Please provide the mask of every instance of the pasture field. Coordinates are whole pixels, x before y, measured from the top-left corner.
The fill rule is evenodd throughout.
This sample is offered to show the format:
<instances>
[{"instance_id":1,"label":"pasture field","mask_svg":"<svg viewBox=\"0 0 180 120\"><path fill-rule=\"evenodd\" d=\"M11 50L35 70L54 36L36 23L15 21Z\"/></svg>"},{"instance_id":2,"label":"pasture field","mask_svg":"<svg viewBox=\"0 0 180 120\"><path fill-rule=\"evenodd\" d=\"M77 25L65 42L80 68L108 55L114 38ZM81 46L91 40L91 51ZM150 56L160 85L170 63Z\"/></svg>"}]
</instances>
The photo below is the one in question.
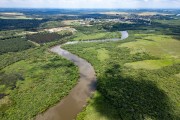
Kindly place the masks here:
<instances>
[{"instance_id":1,"label":"pasture field","mask_svg":"<svg viewBox=\"0 0 180 120\"><path fill-rule=\"evenodd\" d=\"M68 45L62 46L66 49L89 61L94 67L96 71L98 80L97 91L94 96L89 102L88 106L78 115L77 120L86 120L99 119L103 120L132 119L139 119L137 120L146 119L144 120L153 119L161 119L165 120L174 119L179 119L180 109L179 99L180 99L179 93L180 89L179 77L180 65L180 55L179 50L180 42L172 36L162 35L153 34L153 32L149 33L144 32L140 33L136 31L129 31L130 37L124 41L103 43L83 43L72 45Z\"/></svg>"},{"instance_id":2,"label":"pasture field","mask_svg":"<svg viewBox=\"0 0 180 120\"><path fill-rule=\"evenodd\" d=\"M0 19L11 20L9 19L20 20L32 20L33 19L42 20L42 18L30 16L31 15L25 15L24 13L16 12L0 12Z\"/></svg>"},{"instance_id":3,"label":"pasture field","mask_svg":"<svg viewBox=\"0 0 180 120\"><path fill-rule=\"evenodd\" d=\"M119 47L127 47L132 50L131 51L132 54L140 52L144 52L157 56L164 58L162 57L175 58L179 58L180 56L179 52L180 50L180 42L176 39L172 38L174 37L164 35L160 35L146 34L135 34L136 37L140 37L139 38L135 40L137 41L130 42L123 44L119 45Z\"/></svg>"},{"instance_id":4,"label":"pasture field","mask_svg":"<svg viewBox=\"0 0 180 120\"><path fill-rule=\"evenodd\" d=\"M120 32L102 32L98 33L84 34L80 32L79 32L75 34L73 40L78 41L87 40L91 40L106 39L117 38L121 38L121 36Z\"/></svg>"},{"instance_id":5,"label":"pasture field","mask_svg":"<svg viewBox=\"0 0 180 120\"><path fill-rule=\"evenodd\" d=\"M29 17L28 17L22 13L16 13L14 12L10 13L4 12L6 13L1 12L0 15L0 19L34 19Z\"/></svg>"},{"instance_id":6,"label":"pasture field","mask_svg":"<svg viewBox=\"0 0 180 120\"><path fill-rule=\"evenodd\" d=\"M49 28L53 28L62 27L65 25L61 22L63 21L50 21L43 23L39 26L42 28L47 28L45 29Z\"/></svg>"},{"instance_id":7,"label":"pasture field","mask_svg":"<svg viewBox=\"0 0 180 120\"><path fill-rule=\"evenodd\" d=\"M0 119L3 120L11 119L15 120L24 119L31 119L37 115L37 114L42 112L58 102L65 96L68 94L68 93L76 83L78 78L78 69L70 62L48 51L43 47L39 48L35 48L20 52L13 54L5 54L1 56L5 59L1 61L0 78ZM7 58L10 62L6 63ZM10 58L13 58L11 62ZM17 55L17 58L14 57Z\"/></svg>"},{"instance_id":8,"label":"pasture field","mask_svg":"<svg viewBox=\"0 0 180 120\"><path fill-rule=\"evenodd\" d=\"M72 26L80 26L80 24L79 20L65 20L61 22L65 25Z\"/></svg>"}]
</instances>

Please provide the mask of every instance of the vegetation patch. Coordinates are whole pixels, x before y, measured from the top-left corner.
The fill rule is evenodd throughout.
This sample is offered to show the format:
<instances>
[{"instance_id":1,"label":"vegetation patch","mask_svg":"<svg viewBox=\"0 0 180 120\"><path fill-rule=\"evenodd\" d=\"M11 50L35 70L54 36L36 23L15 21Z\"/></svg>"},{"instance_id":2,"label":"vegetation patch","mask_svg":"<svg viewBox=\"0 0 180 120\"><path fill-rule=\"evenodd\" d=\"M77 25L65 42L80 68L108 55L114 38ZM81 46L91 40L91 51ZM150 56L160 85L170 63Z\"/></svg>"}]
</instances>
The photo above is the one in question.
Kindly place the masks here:
<instances>
[{"instance_id":1,"label":"vegetation patch","mask_svg":"<svg viewBox=\"0 0 180 120\"><path fill-rule=\"evenodd\" d=\"M97 58L98 56L98 61L99 59L102 63L103 62L108 59L109 59L109 51L108 51L105 49L99 49L98 51Z\"/></svg>"},{"instance_id":2,"label":"vegetation patch","mask_svg":"<svg viewBox=\"0 0 180 120\"><path fill-rule=\"evenodd\" d=\"M65 96L66 96L71 89L76 83L78 78L78 69L70 62L58 56L43 50L43 49L35 49L30 55L27 50L28 57L25 59L12 64L6 67L0 71L0 95L5 94L0 100L0 119L3 120L12 119L16 120L23 119L31 119L39 113L44 111L56 103L60 100Z\"/></svg>"},{"instance_id":3,"label":"vegetation patch","mask_svg":"<svg viewBox=\"0 0 180 120\"><path fill-rule=\"evenodd\" d=\"M39 26L42 28L48 29L46 28L52 28L63 27L65 25L61 22L63 21L49 21L45 23L43 23Z\"/></svg>"},{"instance_id":4,"label":"vegetation patch","mask_svg":"<svg viewBox=\"0 0 180 120\"><path fill-rule=\"evenodd\" d=\"M93 40L104 39L119 38L121 37L120 32L102 32L98 33L84 34L80 32L76 33L73 40L79 41L84 40Z\"/></svg>"},{"instance_id":5,"label":"vegetation patch","mask_svg":"<svg viewBox=\"0 0 180 120\"><path fill-rule=\"evenodd\" d=\"M93 120L91 119L96 120L96 119L99 120L116 120L120 118L116 117L118 118L115 118L112 116L117 116L117 115L116 111L114 107L111 107L113 106L104 101L107 101L106 98L101 95L101 93L97 92L95 92L93 96L93 98L88 101L88 106L79 114L78 115L76 119L79 120ZM109 115L108 116L108 117L102 115L105 114ZM104 111L104 113L102 114L100 110ZM99 109L96 109L97 108Z\"/></svg>"},{"instance_id":6,"label":"vegetation patch","mask_svg":"<svg viewBox=\"0 0 180 120\"><path fill-rule=\"evenodd\" d=\"M1 22L0 27L0 29L3 30L10 30L21 29L30 30L35 29L41 25L39 24L45 23L43 22L47 22L47 20L43 20L42 18L42 20L32 19L0 19L0 24Z\"/></svg>"},{"instance_id":7,"label":"vegetation patch","mask_svg":"<svg viewBox=\"0 0 180 120\"><path fill-rule=\"evenodd\" d=\"M130 63L126 63L125 66L128 67L132 67L134 69L146 69L150 70L159 69L163 67L170 66L174 65L172 64L180 63L180 60L174 61L175 60L170 60L166 59L168 60L147 60L141 61Z\"/></svg>"},{"instance_id":8,"label":"vegetation patch","mask_svg":"<svg viewBox=\"0 0 180 120\"><path fill-rule=\"evenodd\" d=\"M180 51L180 42L178 40L174 39L173 38L169 36L159 35L146 34L142 34L140 39L136 39L136 41L125 43L120 45L120 47L126 47L130 48L132 54L140 52L146 52L156 56L164 57L179 58L180 56L178 55L180 55L178 51ZM139 35L138 34L134 35L139 37Z\"/></svg>"},{"instance_id":9,"label":"vegetation patch","mask_svg":"<svg viewBox=\"0 0 180 120\"><path fill-rule=\"evenodd\" d=\"M168 54L164 51L169 50L168 55L173 57L175 53L179 57L179 53L173 49L179 49L176 44L179 44L179 41L172 39L168 39L172 37L162 36L158 36L158 39L154 39L153 35L149 35L152 39L146 37L143 33L138 36L133 35L137 33L134 30L134 34L130 34L129 38L124 41L113 42L103 43L84 43L73 45L68 45L64 46L64 48L84 58L90 62L95 68L97 75L98 83L97 90L100 94L94 96L87 107L79 115L77 119L81 120L86 119L103 119L107 120L128 119L139 119L137 120L146 119L144 120L153 119L179 119L180 110L178 106L179 106L179 93L180 89L179 82L179 78L175 75L179 74L180 66L179 62L179 58L175 57L171 60L166 55L165 57L160 54L154 54L151 49L154 47L154 43L157 45L156 48L165 54ZM131 67L125 67L129 63L142 63L146 65L146 69L135 69ZM103 63L99 58L99 50L104 50L108 51L109 58L103 55L102 54L101 58L107 58ZM143 47L146 51L132 53L133 50L126 44L132 45L133 47L135 50L139 47ZM137 45L133 45L135 43L140 43ZM146 47L145 41L148 43ZM140 40L141 37L144 40ZM162 43L166 41L168 43ZM122 45L127 45L126 47ZM156 67L157 69L153 69Z\"/></svg>"},{"instance_id":10,"label":"vegetation patch","mask_svg":"<svg viewBox=\"0 0 180 120\"><path fill-rule=\"evenodd\" d=\"M0 14L0 19L34 19L29 17L28 17L22 13L14 13L16 12L12 13L10 13L4 12L6 13L2 12Z\"/></svg>"},{"instance_id":11,"label":"vegetation patch","mask_svg":"<svg viewBox=\"0 0 180 120\"><path fill-rule=\"evenodd\" d=\"M175 75L178 76L176 77L180 78L180 73Z\"/></svg>"},{"instance_id":12,"label":"vegetation patch","mask_svg":"<svg viewBox=\"0 0 180 120\"><path fill-rule=\"evenodd\" d=\"M35 34L29 35L27 35L27 39L35 42L41 44L49 42L57 41L64 37L71 35L72 35L72 33L66 32L62 34L54 33L53 33L44 32Z\"/></svg>"},{"instance_id":13,"label":"vegetation patch","mask_svg":"<svg viewBox=\"0 0 180 120\"><path fill-rule=\"evenodd\" d=\"M0 40L0 55L5 53L12 52L16 52L28 49L34 47L34 45L26 40L25 38L17 37L19 38L14 38L10 39Z\"/></svg>"}]
</instances>

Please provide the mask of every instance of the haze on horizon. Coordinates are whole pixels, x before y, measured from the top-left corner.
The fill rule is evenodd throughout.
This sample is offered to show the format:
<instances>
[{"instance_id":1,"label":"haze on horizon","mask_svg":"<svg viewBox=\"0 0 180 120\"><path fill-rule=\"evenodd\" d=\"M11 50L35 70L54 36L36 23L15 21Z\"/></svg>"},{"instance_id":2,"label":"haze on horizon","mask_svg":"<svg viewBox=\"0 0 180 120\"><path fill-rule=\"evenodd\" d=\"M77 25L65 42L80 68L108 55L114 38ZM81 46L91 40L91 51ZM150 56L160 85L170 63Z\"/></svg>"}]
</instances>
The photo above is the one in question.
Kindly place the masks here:
<instances>
[{"instance_id":1,"label":"haze on horizon","mask_svg":"<svg viewBox=\"0 0 180 120\"><path fill-rule=\"evenodd\" d=\"M0 8L176 8L180 9L180 0L0 0Z\"/></svg>"}]
</instances>

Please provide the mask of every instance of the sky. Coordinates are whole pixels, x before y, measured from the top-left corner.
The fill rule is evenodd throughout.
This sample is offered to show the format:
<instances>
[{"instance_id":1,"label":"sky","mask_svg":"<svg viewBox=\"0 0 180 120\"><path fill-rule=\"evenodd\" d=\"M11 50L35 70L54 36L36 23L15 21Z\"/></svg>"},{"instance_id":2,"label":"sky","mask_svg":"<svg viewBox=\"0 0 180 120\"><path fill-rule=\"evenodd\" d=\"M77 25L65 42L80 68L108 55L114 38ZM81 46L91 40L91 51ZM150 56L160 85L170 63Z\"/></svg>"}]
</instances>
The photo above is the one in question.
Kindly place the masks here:
<instances>
[{"instance_id":1,"label":"sky","mask_svg":"<svg viewBox=\"0 0 180 120\"><path fill-rule=\"evenodd\" d=\"M180 10L180 0L0 0L0 8L179 8Z\"/></svg>"}]
</instances>

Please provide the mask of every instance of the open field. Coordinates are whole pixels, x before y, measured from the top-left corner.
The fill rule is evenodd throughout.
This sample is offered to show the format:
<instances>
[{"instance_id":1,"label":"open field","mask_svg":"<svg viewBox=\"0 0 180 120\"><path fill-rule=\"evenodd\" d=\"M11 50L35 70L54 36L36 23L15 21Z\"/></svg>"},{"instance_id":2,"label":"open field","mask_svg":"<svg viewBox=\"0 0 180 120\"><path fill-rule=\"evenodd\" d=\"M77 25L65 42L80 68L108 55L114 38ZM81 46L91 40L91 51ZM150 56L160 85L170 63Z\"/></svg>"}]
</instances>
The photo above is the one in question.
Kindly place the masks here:
<instances>
[{"instance_id":1,"label":"open field","mask_svg":"<svg viewBox=\"0 0 180 120\"><path fill-rule=\"evenodd\" d=\"M44 23L43 23L39 26L42 28L47 28L45 29L50 28L48 29L52 28L63 27L65 25L61 22L63 21L49 21Z\"/></svg>"},{"instance_id":2,"label":"open field","mask_svg":"<svg viewBox=\"0 0 180 120\"><path fill-rule=\"evenodd\" d=\"M0 19L34 19L26 16L22 13L16 13L14 12L10 13L4 12L6 13L1 12L0 15Z\"/></svg>"},{"instance_id":3,"label":"open field","mask_svg":"<svg viewBox=\"0 0 180 120\"><path fill-rule=\"evenodd\" d=\"M121 38L120 32L104 32L96 33L88 34L84 34L80 32L77 32L74 36L73 40L77 41L86 40L95 40L102 39L117 38Z\"/></svg>"},{"instance_id":4,"label":"open field","mask_svg":"<svg viewBox=\"0 0 180 120\"><path fill-rule=\"evenodd\" d=\"M179 79L178 75L180 70L179 52L179 41L169 36L158 35L158 36L152 33L150 34L138 33L134 32L130 32L130 36L127 40L118 42L98 43L82 43L74 45L68 45L64 46L64 48L84 58L90 62L95 68L97 74L98 82L98 88L97 92L93 98L89 101L89 105L78 115L77 119L82 120L101 119L106 120L129 119L162 119L166 120L171 119L179 119L180 110L179 103L180 95L179 97L180 86ZM139 50L139 46L143 48L142 50ZM148 42L146 45L144 41Z\"/></svg>"},{"instance_id":5,"label":"open field","mask_svg":"<svg viewBox=\"0 0 180 120\"><path fill-rule=\"evenodd\" d=\"M128 15L130 13L124 12L100 12L100 14L115 15Z\"/></svg>"},{"instance_id":6,"label":"open field","mask_svg":"<svg viewBox=\"0 0 180 120\"><path fill-rule=\"evenodd\" d=\"M147 60L135 62L130 63L126 63L125 66L128 67L132 67L134 69L148 69L149 70L160 69L167 66L172 66L173 64L180 63L180 59L176 60L172 59L166 59L164 60Z\"/></svg>"},{"instance_id":7,"label":"open field","mask_svg":"<svg viewBox=\"0 0 180 120\"><path fill-rule=\"evenodd\" d=\"M175 39L170 36L161 35L145 34L136 34L134 35L141 38L137 39L135 40L137 41L130 42L123 44L122 44L118 47L128 47L131 51L132 54L142 52L146 52L153 55L160 57L178 58L180 58L180 53L179 55L180 47L180 42L176 39Z\"/></svg>"},{"instance_id":8,"label":"open field","mask_svg":"<svg viewBox=\"0 0 180 120\"><path fill-rule=\"evenodd\" d=\"M160 15L164 16L168 15L172 15L173 14L168 14L156 12L142 12L140 13L136 13L140 16L147 16Z\"/></svg>"},{"instance_id":9,"label":"open field","mask_svg":"<svg viewBox=\"0 0 180 120\"><path fill-rule=\"evenodd\" d=\"M43 29L46 31L51 32L49 33L55 32L68 31L73 33L77 30L76 29L69 27L61 27L57 28L58 27L54 28L48 29Z\"/></svg>"},{"instance_id":10,"label":"open field","mask_svg":"<svg viewBox=\"0 0 180 120\"><path fill-rule=\"evenodd\" d=\"M61 22L65 25L80 25L80 21L78 20L66 20Z\"/></svg>"}]
</instances>

